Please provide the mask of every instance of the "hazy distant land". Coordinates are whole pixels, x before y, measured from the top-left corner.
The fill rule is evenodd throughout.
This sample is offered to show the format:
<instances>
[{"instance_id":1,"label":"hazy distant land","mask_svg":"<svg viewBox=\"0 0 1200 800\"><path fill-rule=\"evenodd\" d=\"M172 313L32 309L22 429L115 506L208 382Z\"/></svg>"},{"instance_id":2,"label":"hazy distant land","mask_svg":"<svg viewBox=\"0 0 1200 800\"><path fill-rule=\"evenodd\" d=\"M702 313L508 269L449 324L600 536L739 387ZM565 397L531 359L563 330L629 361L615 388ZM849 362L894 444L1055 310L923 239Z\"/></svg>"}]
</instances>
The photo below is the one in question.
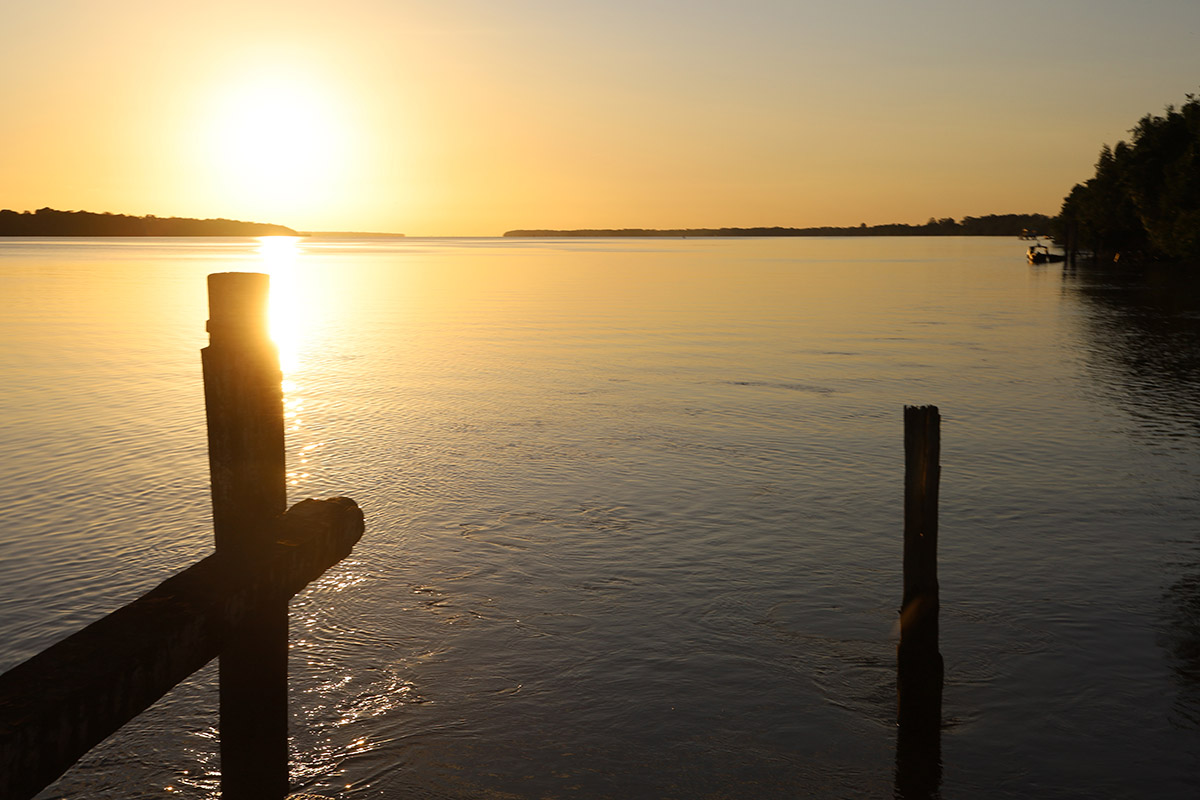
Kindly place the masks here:
<instances>
[{"instance_id":1,"label":"hazy distant land","mask_svg":"<svg viewBox=\"0 0 1200 800\"><path fill-rule=\"evenodd\" d=\"M152 215L138 216L80 211L60 211L43 207L35 212L18 212L5 209L0 211L0 236L46 236L59 237L152 236L175 237L210 236L242 236L301 235L292 229L281 225L220 219L162 218Z\"/></svg>"},{"instance_id":2,"label":"hazy distant land","mask_svg":"<svg viewBox=\"0 0 1200 800\"><path fill-rule=\"evenodd\" d=\"M374 239L405 238L407 234L399 233L371 232L347 231L307 231L301 233L302 236L337 238Z\"/></svg>"},{"instance_id":3,"label":"hazy distant land","mask_svg":"<svg viewBox=\"0 0 1200 800\"><path fill-rule=\"evenodd\" d=\"M893 224L850 227L785 228L781 227L654 230L650 229L516 230L505 232L505 237L662 237L847 236L1013 236L1025 233L1051 234L1064 247L1099 261L1170 262L1200 271L1200 95L1188 94L1182 106L1168 106L1163 115L1146 114L1131 131L1131 141L1102 147L1093 177L1073 187L1055 218L1040 214L1011 214L929 220L925 225Z\"/></svg>"},{"instance_id":4,"label":"hazy distant land","mask_svg":"<svg viewBox=\"0 0 1200 800\"><path fill-rule=\"evenodd\" d=\"M673 229L656 229L514 230L503 233L505 237L764 237L805 236L925 236L938 235L1017 236L1026 231L1047 232L1052 217L1041 214L1005 214L979 217L964 217L960 222L952 218L932 219L922 225L898 223L869 226L864 223L854 227L820 227L802 228L780 227Z\"/></svg>"}]
</instances>

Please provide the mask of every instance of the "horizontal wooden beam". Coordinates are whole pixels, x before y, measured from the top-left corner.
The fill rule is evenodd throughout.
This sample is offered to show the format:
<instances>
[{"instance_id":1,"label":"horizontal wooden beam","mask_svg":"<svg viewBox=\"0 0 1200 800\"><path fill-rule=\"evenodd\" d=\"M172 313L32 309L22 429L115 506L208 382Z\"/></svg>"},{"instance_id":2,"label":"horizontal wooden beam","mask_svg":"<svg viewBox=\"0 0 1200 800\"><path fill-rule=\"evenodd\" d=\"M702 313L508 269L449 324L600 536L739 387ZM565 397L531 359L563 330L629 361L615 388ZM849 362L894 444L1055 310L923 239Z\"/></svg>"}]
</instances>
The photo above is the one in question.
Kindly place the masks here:
<instances>
[{"instance_id":1,"label":"horizontal wooden beam","mask_svg":"<svg viewBox=\"0 0 1200 800\"><path fill-rule=\"evenodd\" d=\"M30 798L61 775L84 754L220 653L227 632L249 617L265 602L291 597L349 553L364 531L363 513L352 499L303 500L275 520L271 545L251 558L214 554L170 578L146 594L0 676L0 799L19 800Z\"/></svg>"}]
</instances>

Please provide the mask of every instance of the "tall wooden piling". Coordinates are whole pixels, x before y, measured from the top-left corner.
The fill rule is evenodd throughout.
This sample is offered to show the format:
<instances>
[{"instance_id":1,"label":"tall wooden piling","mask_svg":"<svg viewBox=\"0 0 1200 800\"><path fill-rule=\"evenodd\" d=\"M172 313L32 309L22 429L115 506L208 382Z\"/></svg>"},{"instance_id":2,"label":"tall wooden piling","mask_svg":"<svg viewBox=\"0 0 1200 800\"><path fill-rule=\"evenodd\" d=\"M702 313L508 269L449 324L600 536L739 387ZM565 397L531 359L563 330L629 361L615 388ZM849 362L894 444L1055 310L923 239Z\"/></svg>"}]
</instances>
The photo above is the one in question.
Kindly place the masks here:
<instances>
[{"instance_id":1,"label":"tall wooden piling","mask_svg":"<svg viewBox=\"0 0 1200 800\"><path fill-rule=\"evenodd\" d=\"M908 799L933 796L940 784L940 727L944 667L938 644L939 593L937 567L938 505L940 474L940 416L936 406L904 408L905 479L903 570L903 596L900 614L900 639L897 655L898 736L897 753L897 795Z\"/></svg>"},{"instance_id":2,"label":"tall wooden piling","mask_svg":"<svg viewBox=\"0 0 1200 800\"><path fill-rule=\"evenodd\" d=\"M271 544L271 524L286 508L284 412L278 351L268 336L267 312L269 275L250 273L218 273L208 277L210 345L202 350L212 489L214 533L217 555L252 581L262 552ZM287 594L267 597L228 632L220 653L220 745L223 800L276 800L286 795L288 786L287 733Z\"/></svg>"},{"instance_id":3,"label":"tall wooden piling","mask_svg":"<svg viewBox=\"0 0 1200 800\"><path fill-rule=\"evenodd\" d=\"M212 490L214 533L217 552L232 554L261 548L266 542L269 521L286 510L286 492L282 379L277 349L269 337L267 319L269 275L253 273L220 273L208 275L210 345L202 350L202 357Z\"/></svg>"}]
</instances>

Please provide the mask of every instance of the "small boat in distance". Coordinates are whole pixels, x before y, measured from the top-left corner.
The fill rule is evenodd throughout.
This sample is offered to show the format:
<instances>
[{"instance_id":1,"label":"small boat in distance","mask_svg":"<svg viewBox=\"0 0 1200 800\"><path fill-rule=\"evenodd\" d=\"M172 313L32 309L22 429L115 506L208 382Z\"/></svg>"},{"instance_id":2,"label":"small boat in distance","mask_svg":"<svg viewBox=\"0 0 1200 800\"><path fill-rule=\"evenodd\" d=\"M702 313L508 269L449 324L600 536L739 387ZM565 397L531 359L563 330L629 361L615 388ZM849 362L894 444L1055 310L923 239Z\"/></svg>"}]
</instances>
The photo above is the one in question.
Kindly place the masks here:
<instances>
[{"instance_id":1,"label":"small boat in distance","mask_svg":"<svg viewBox=\"0 0 1200 800\"><path fill-rule=\"evenodd\" d=\"M1027 253L1027 258L1030 264L1039 264L1065 261L1065 255L1059 254L1051 253L1046 245L1037 244L1029 247Z\"/></svg>"}]
</instances>

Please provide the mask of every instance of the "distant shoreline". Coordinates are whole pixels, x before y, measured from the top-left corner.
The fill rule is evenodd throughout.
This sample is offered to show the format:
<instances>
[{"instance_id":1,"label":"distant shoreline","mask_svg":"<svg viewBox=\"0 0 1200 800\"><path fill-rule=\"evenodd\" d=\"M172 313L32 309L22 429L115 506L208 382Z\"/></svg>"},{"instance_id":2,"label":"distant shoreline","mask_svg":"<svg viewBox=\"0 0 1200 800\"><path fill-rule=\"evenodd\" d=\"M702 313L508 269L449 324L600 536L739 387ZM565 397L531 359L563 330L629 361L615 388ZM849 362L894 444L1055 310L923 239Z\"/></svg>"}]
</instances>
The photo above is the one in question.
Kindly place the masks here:
<instances>
[{"instance_id":1,"label":"distant shoreline","mask_svg":"<svg viewBox=\"0 0 1200 800\"><path fill-rule=\"evenodd\" d=\"M588 238L617 237L650 237L673 238L696 237L783 237L828 236L1018 236L1025 232L1047 232L1052 218L1041 214L1007 214L978 217L965 217L959 222L952 218L932 219L922 226L899 223L870 226L839 227L829 226L804 228L782 227L670 229L587 229L565 230L543 229L522 229L507 231L502 236L513 238L573 237Z\"/></svg>"},{"instance_id":2,"label":"distant shoreline","mask_svg":"<svg viewBox=\"0 0 1200 800\"><path fill-rule=\"evenodd\" d=\"M140 217L118 214L77 211L60 211L44 207L34 212L18 212L5 209L0 211L0 236L15 237L162 237L301 236L296 230L280 225L223 219L162 218L150 215Z\"/></svg>"},{"instance_id":3,"label":"distant shoreline","mask_svg":"<svg viewBox=\"0 0 1200 800\"><path fill-rule=\"evenodd\" d=\"M310 231L297 234L304 237L356 238L361 239L377 239L406 238L406 234L400 233L366 232L340 231Z\"/></svg>"}]
</instances>

